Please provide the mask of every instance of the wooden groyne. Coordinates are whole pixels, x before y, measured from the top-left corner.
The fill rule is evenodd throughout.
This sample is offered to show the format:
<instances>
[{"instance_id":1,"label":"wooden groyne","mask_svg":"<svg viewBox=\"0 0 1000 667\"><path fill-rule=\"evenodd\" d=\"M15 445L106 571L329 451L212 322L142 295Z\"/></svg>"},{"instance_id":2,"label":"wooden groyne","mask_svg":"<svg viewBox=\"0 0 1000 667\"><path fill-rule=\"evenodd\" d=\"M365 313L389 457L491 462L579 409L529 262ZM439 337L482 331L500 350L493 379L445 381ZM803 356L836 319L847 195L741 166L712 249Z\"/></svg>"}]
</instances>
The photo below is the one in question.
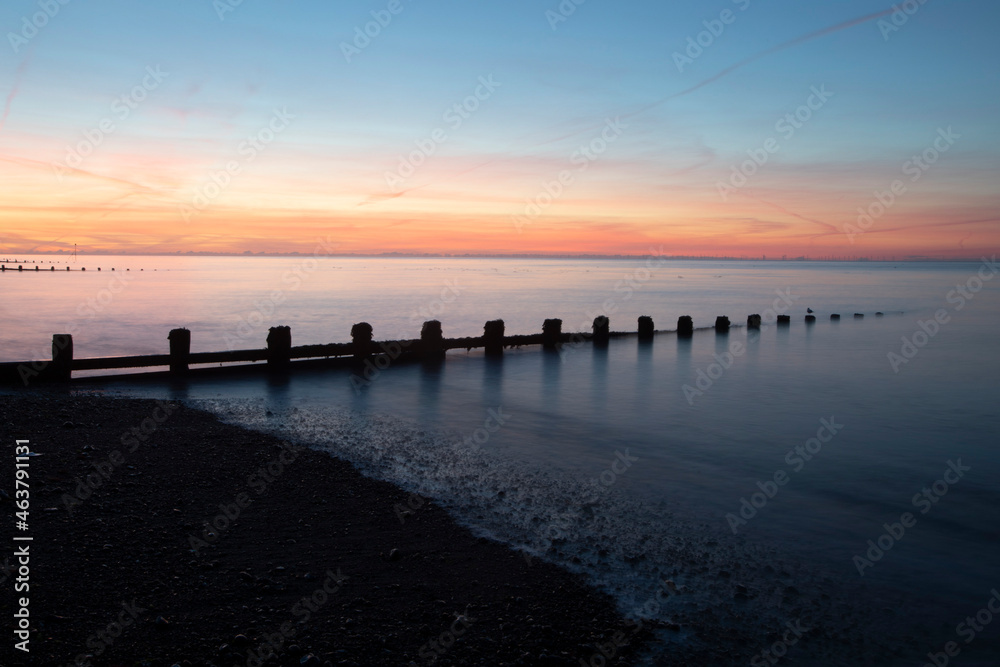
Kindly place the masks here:
<instances>
[{"instance_id":1,"label":"wooden groyne","mask_svg":"<svg viewBox=\"0 0 1000 667\"><path fill-rule=\"evenodd\" d=\"M641 342L648 342L657 334L675 334L680 338L690 338L695 330L691 316L680 316L675 330L656 330L651 316L638 317L638 331L611 331L609 317L595 317L591 332L563 333L561 319L546 319L539 334L506 335L504 320L486 321L483 335L477 337L443 338L441 322L434 320L423 322L420 338L376 341L372 325L365 322L352 325L351 342L293 346L290 326L281 326L269 328L265 348L214 352L191 353L191 331L185 328L172 329L168 335L169 353L161 354L92 358L76 358L71 334L55 334L52 338L52 358L47 360L0 363L0 383L29 385L33 382L68 382L76 371L108 371L149 368L165 368L170 370L153 373L180 377L212 371L252 370L285 371L292 367L355 363L376 363L381 368L398 360L441 360L448 350L482 348L488 356L502 356L504 349L535 345L554 350L590 342L597 346L606 346L611 338L638 337ZM724 336L732 326L728 317L719 316L713 327L700 327ZM760 329L760 315L749 315L747 322L748 329ZM786 326L791 322L788 315L778 315L777 326ZM815 321L814 316L808 315L806 321Z\"/></svg>"},{"instance_id":2,"label":"wooden groyne","mask_svg":"<svg viewBox=\"0 0 1000 667\"><path fill-rule=\"evenodd\" d=\"M88 271L86 267L81 267L75 268L67 266L63 269L57 269L55 265L50 265L48 269L44 269L38 264L34 264L33 267L25 268L24 264L17 264L10 266L0 263L0 273L37 273L68 272L75 271L84 272ZM102 271L102 267L96 267L97 272ZM116 267L111 267L110 271L116 271ZM127 267L124 271L131 271Z\"/></svg>"}]
</instances>

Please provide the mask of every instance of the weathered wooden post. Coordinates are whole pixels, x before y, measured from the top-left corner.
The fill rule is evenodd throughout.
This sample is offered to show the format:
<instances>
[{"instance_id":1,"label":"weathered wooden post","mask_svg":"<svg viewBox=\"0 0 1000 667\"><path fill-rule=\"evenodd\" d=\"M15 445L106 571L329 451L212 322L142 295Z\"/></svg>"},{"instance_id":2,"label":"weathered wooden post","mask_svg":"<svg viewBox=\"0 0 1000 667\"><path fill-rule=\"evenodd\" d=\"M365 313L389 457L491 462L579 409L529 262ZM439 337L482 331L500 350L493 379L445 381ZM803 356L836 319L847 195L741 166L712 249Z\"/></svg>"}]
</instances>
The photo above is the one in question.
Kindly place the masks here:
<instances>
[{"instance_id":1,"label":"weathered wooden post","mask_svg":"<svg viewBox=\"0 0 1000 667\"><path fill-rule=\"evenodd\" d=\"M758 314L752 314L748 316L747 323L747 329L761 329L761 316Z\"/></svg>"},{"instance_id":2,"label":"weathered wooden post","mask_svg":"<svg viewBox=\"0 0 1000 667\"><path fill-rule=\"evenodd\" d=\"M833 320L840 320L840 314L834 313L833 312L830 316L830 319Z\"/></svg>"},{"instance_id":3,"label":"weathered wooden post","mask_svg":"<svg viewBox=\"0 0 1000 667\"><path fill-rule=\"evenodd\" d=\"M854 316L855 319L862 319L864 316L864 314L862 313L855 313Z\"/></svg>"},{"instance_id":4,"label":"weathered wooden post","mask_svg":"<svg viewBox=\"0 0 1000 667\"><path fill-rule=\"evenodd\" d=\"M493 356L501 356L503 353L505 328L505 322L501 319L486 322L484 326L484 340L485 354Z\"/></svg>"},{"instance_id":5,"label":"weathered wooden post","mask_svg":"<svg viewBox=\"0 0 1000 667\"><path fill-rule=\"evenodd\" d=\"M604 346L608 345L610 336L610 322L608 317L602 315L595 318L593 322L593 343L598 346Z\"/></svg>"},{"instance_id":6,"label":"weathered wooden post","mask_svg":"<svg viewBox=\"0 0 1000 667\"><path fill-rule=\"evenodd\" d=\"M19 265L18 267L18 271L23 271L23 265Z\"/></svg>"},{"instance_id":7,"label":"weathered wooden post","mask_svg":"<svg viewBox=\"0 0 1000 667\"><path fill-rule=\"evenodd\" d=\"M168 335L170 354L170 373L177 375L183 375L187 373L189 369L189 361L191 337L191 331L185 328L178 328L170 331Z\"/></svg>"},{"instance_id":8,"label":"weathered wooden post","mask_svg":"<svg viewBox=\"0 0 1000 667\"><path fill-rule=\"evenodd\" d=\"M790 326L790 315L777 315L777 324L780 326Z\"/></svg>"},{"instance_id":9,"label":"weathered wooden post","mask_svg":"<svg viewBox=\"0 0 1000 667\"><path fill-rule=\"evenodd\" d=\"M368 357L371 351L373 336L373 328L368 322L363 322L352 325L351 334L354 349L354 358L361 359Z\"/></svg>"},{"instance_id":10,"label":"weathered wooden post","mask_svg":"<svg viewBox=\"0 0 1000 667\"><path fill-rule=\"evenodd\" d=\"M52 361L50 367L50 378L57 381L70 381L72 376L73 355L74 357L72 335L68 334L54 334L52 341Z\"/></svg>"},{"instance_id":11,"label":"weathered wooden post","mask_svg":"<svg viewBox=\"0 0 1000 667\"><path fill-rule=\"evenodd\" d=\"M653 340L655 329L653 318L649 316L640 316L638 319L638 336L640 341L644 341Z\"/></svg>"},{"instance_id":12,"label":"weathered wooden post","mask_svg":"<svg viewBox=\"0 0 1000 667\"><path fill-rule=\"evenodd\" d=\"M810 314L805 316L805 322L808 324L813 324L817 321L815 315Z\"/></svg>"},{"instance_id":13,"label":"weathered wooden post","mask_svg":"<svg viewBox=\"0 0 1000 667\"><path fill-rule=\"evenodd\" d=\"M445 352L443 346L443 335L441 322L437 320L430 320L423 323L420 336L421 340L421 349L422 355L426 358L439 358L444 356Z\"/></svg>"},{"instance_id":14,"label":"weathered wooden post","mask_svg":"<svg viewBox=\"0 0 1000 667\"><path fill-rule=\"evenodd\" d=\"M543 349L553 350L557 350L561 341L562 327L562 319L546 319L543 323L542 331L543 335Z\"/></svg>"},{"instance_id":15,"label":"weathered wooden post","mask_svg":"<svg viewBox=\"0 0 1000 667\"><path fill-rule=\"evenodd\" d=\"M266 341L267 345L267 363L269 369L285 369L290 364L291 352L291 331L289 326L270 327Z\"/></svg>"},{"instance_id":16,"label":"weathered wooden post","mask_svg":"<svg viewBox=\"0 0 1000 667\"><path fill-rule=\"evenodd\" d=\"M691 316L681 316L678 318L677 329L677 333L678 337L689 338L693 336L693 320Z\"/></svg>"},{"instance_id":17,"label":"weathered wooden post","mask_svg":"<svg viewBox=\"0 0 1000 667\"><path fill-rule=\"evenodd\" d=\"M718 316L715 323L715 330L717 334L728 333L731 325L729 318L726 316Z\"/></svg>"}]
</instances>

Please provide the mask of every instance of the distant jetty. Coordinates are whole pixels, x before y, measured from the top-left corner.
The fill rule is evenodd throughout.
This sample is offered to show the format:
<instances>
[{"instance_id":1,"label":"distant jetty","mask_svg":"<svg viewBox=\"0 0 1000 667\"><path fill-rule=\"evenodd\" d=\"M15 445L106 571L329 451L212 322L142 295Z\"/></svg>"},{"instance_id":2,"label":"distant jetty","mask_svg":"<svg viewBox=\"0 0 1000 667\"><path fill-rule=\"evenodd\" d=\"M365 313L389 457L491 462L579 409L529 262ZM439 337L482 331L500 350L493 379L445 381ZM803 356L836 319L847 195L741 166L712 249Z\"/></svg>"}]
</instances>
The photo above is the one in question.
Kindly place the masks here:
<instances>
[{"instance_id":1,"label":"distant jetty","mask_svg":"<svg viewBox=\"0 0 1000 667\"><path fill-rule=\"evenodd\" d=\"M83 266L75 268L68 265L63 268L56 268L55 264L50 264L47 269L38 264L18 263L12 263L9 265L6 263L0 263L0 273L37 273L68 272L78 271L79 272L87 272L87 267ZM91 267L98 272L102 271L102 267ZM109 271L116 271L116 267L110 267ZM124 271L131 271L127 267Z\"/></svg>"},{"instance_id":2,"label":"distant jetty","mask_svg":"<svg viewBox=\"0 0 1000 667\"><path fill-rule=\"evenodd\" d=\"M603 348L613 338L637 337L641 344L650 342L655 335L674 334L680 340L690 338L695 330L691 316L679 316L676 330L656 330L652 317L644 315L638 318L637 331L611 331L609 317L596 317L591 332L563 333L561 319L548 319L543 322L542 333L506 336L504 320L486 321L482 337L443 338L441 321L431 320L423 323L420 338L378 341L374 339L373 326L363 321L351 327L352 342L293 346L290 326L270 327L265 348L217 352L191 353L191 331L185 328L172 329L168 334L169 354L89 358L75 358L72 334L55 334L52 338L52 359L0 363L0 383L29 385L34 382L69 382L75 371L108 371L143 368L169 369L139 374L138 377L168 375L178 377L244 371L285 372L293 368L357 364L370 365L381 371L397 361L427 361L444 359L447 350L460 349L470 350L482 348L488 357L502 356L505 349L536 345L552 351L587 343ZM732 324L727 316L719 316L713 326L699 327L703 331L713 330L720 336L727 335ZM754 314L747 317L746 329L757 331L761 326L761 315ZM777 315L776 326L790 326L790 315ZM112 377L137 377L136 374L108 374ZM806 315L805 322L815 323L815 315Z\"/></svg>"}]
</instances>

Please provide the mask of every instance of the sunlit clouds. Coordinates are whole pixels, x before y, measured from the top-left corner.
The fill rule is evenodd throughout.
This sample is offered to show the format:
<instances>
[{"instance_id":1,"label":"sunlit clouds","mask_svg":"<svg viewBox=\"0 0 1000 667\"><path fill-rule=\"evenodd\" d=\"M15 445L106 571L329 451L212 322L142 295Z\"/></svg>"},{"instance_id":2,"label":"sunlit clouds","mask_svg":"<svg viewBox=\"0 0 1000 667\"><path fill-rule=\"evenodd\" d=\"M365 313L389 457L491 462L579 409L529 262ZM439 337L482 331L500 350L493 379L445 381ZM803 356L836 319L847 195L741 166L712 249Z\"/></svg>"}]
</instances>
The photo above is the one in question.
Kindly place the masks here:
<instances>
[{"instance_id":1,"label":"sunlit clouds","mask_svg":"<svg viewBox=\"0 0 1000 667\"><path fill-rule=\"evenodd\" d=\"M927 3L903 21L885 4L869 0L820 4L807 10L795 3L604 3L592 0L554 24L538 2L405 4L364 48L342 52L373 19L369 3L242 4L220 18L209 2L150 8L105 1L67 5L29 40L0 59L0 249L6 254L80 249L121 253L222 252L308 252L319 238L333 236L344 253L646 254L652 246L674 255L826 257L975 257L1000 250L996 73L997 48L989 30L999 10L989 2ZM17 34L36 5L18 0L0 9L0 27Z\"/></svg>"}]
</instances>

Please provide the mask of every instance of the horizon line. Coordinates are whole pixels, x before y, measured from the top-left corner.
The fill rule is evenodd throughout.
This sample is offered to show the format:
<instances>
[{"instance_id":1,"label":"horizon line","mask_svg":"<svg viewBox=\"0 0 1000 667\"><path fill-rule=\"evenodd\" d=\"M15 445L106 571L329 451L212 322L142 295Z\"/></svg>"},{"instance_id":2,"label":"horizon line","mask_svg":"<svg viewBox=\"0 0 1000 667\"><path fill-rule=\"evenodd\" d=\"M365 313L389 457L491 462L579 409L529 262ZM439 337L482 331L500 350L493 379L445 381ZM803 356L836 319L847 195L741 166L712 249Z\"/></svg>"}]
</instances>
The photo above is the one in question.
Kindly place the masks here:
<instances>
[{"instance_id":1,"label":"horizon line","mask_svg":"<svg viewBox=\"0 0 1000 667\"><path fill-rule=\"evenodd\" d=\"M173 257L180 256L257 258L266 257L331 257L354 258L399 258L490 259L643 259L655 253L631 254L597 254L587 253L565 254L541 253L510 253L506 254L490 253L405 253L397 252L375 253L327 253L321 254L295 251L285 252L222 252L200 251L148 252L123 252L92 251L76 254L93 257ZM979 257L948 257L917 255L893 256L867 256L785 257L714 255L655 255L666 259L690 261L709 260L713 261L764 262L855 262L878 263L921 262L974 262L983 260L985 253ZM62 251L24 252L24 256L41 256L72 257L73 253ZM18 263L18 259L8 259L4 256L0 263Z\"/></svg>"}]
</instances>

